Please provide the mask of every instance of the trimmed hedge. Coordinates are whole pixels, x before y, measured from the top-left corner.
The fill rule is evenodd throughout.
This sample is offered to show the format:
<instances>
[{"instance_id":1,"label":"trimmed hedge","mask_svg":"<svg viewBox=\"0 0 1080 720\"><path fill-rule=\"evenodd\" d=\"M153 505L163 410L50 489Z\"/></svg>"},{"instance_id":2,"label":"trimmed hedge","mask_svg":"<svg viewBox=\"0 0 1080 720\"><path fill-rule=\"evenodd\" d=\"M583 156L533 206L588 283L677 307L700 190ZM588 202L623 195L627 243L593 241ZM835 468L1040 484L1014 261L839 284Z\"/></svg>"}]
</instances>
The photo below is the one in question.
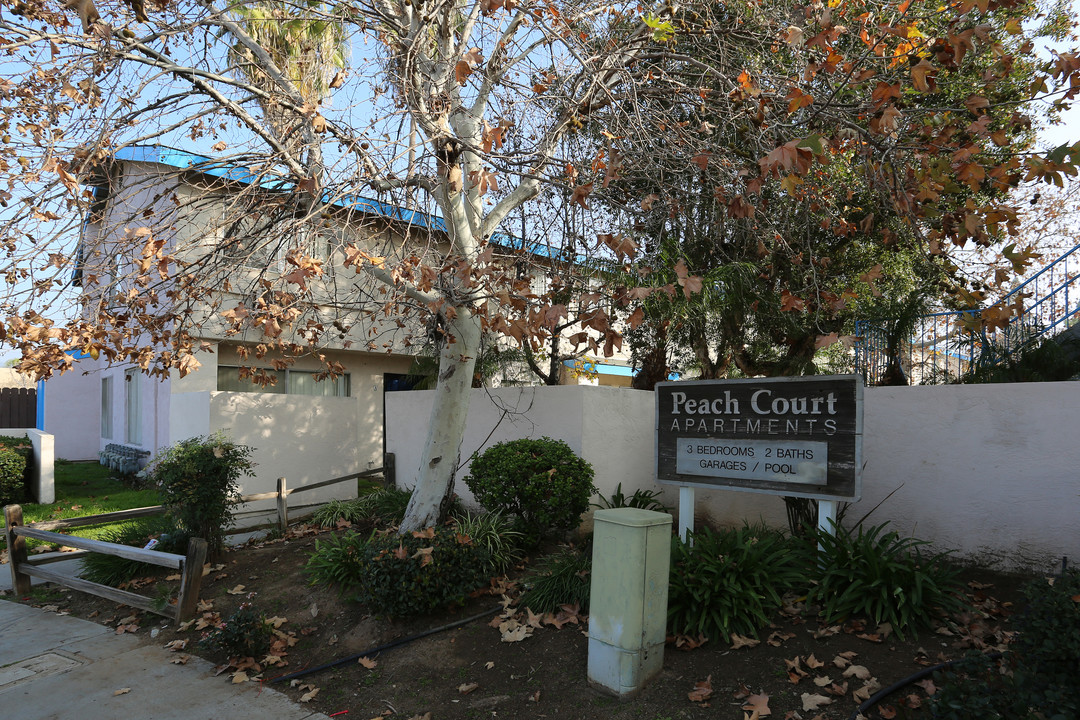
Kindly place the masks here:
<instances>
[{"instance_id":1,"label":"trimmed hedge","mask_svg":"<svg viewBox=\"0 0 1080 720\"><path fill-rule=\"evenodd\" d=\"M0 506L23 501L26 494L26 489L28 485L28 472L32 467L32 448L27 438L0 437Z\"/></svg>"}]
</instances>

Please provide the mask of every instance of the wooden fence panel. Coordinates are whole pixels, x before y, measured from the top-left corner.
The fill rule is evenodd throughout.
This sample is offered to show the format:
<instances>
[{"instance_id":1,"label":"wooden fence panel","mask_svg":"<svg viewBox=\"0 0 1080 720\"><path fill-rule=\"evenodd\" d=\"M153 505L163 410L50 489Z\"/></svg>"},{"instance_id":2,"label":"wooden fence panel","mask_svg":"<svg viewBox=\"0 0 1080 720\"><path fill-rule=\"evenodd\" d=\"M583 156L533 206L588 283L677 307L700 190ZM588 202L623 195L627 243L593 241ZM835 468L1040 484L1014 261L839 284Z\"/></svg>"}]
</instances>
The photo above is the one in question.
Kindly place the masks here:
<instances>
[{"instance_id":1,"label":"wooden fence panel","mask_svg":"<svg viewBox=\"0 0 1080 720\"><path fill-rule=\"evenodd\" d=\"M32 388L0 388L0 428L35 428L37 423L37 390Z\"/></svg>"}]
</instances>

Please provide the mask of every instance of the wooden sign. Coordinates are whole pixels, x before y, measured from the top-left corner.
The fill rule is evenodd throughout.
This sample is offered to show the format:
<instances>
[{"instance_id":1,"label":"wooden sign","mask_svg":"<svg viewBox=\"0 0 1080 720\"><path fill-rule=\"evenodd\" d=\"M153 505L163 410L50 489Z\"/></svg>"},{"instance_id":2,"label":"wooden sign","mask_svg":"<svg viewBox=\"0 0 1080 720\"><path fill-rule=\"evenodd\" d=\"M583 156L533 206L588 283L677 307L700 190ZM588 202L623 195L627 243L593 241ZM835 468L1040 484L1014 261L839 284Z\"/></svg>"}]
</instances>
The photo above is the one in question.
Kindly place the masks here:
<instances>
[{"instance_id":1,"label":"wooden sign","mask_svg":"<svg viewBox=\"0 0 1080 720\"><path fill-rule=\"evenodd\" d=\"M861 494L862 380L858 375L666 382L656 384L657 478L662 483L740 490L825 500L858 500Z\"/></svg>"}]
</instances>

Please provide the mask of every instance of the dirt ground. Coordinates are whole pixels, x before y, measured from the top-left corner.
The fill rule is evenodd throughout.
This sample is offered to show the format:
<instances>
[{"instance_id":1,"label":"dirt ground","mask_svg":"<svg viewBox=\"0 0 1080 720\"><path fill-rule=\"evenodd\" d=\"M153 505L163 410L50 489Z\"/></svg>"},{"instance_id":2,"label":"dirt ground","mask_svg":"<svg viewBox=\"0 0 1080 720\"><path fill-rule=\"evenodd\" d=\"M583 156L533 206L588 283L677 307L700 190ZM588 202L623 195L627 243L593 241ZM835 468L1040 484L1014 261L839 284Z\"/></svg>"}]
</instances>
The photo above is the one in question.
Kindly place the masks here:
<instances>
[{"instance_id":1,"label":"dirt ground","mask_svg":"<svg viewBox=\"0 0 1080 720\"><path fill-rule=\"evenodd\" d=\"M953 623L900 641L893 632L855 620L832 628L800 613L798 604L761 633L759 645L738 647L710 640L691 650L685 640L667 643L662 672L633 700L620 702L589 686L586 676L588 619L569 610L552 617L532 616L505 601L516 594L513 580L494 581L491 591L448 613L399 623L373 618L329 588L310 586L302 569L321 531L302 527L285 537L233 549L205 576L201 594L203 609L197 621L184 630L156 615L136 611L82 593L54 588L36 591L26 602L91 619L175 650L178 656L195 652L221 664L221 682L264 682L330 716L369 719L479 720L483 718L608 718L654 720L681 718L849 718L866 696L930 665L963 655L967 648L1000 648L1008 639L1010 616L1021 600L1017 589L1025 579L972 569L963 577L976 611L953 619ZM197 650L202 630L249 599L279 626L271 658L233 662ZM922 717L918 708L935 687L924 680L890 696L870 717ZM376 653L373 648L484 612L484 616L467 624ZM289 681L282 676L312 670L344 658L346 662ZM134 591L154 597L156 581L148 580Z\"/></svg>"}]
</instances>

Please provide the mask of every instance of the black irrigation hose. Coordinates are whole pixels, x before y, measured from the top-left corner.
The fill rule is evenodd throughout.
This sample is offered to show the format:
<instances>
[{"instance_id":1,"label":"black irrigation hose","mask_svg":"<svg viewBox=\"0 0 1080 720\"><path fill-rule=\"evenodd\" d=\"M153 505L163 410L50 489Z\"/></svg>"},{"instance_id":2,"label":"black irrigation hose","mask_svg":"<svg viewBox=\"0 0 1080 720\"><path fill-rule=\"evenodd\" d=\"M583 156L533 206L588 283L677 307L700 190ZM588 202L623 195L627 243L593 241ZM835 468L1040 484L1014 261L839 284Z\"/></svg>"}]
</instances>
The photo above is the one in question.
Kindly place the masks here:
<instances>
[{"instance_id":1,"label":"black irrigation hose","mask_svg":"<svg viewBox=\"0 0 1080 720\"><path fill-rule=\"evenodd\" d=\"M938 671L949 668L956 664L966 661L969 658L959 658L926 668L879 691L857 707L848 720L856 720L884 699L895 692L913 683ZM996 660L1002 658L1002 652L991 652L985 656L989 660Z\"/></svg>"},{"instance_id":2,"label":"black irrigation hose","mask_svg":"<svg viewBox=\"0 0 1080 720\"><path fill-rule=\"evenodd\" d=\"M503 609L501 605L497 607L457 621L410 636L396 640L380 646L312 668L306 668L290 674L276 677L268 681L269 685L316 673L334 667L355 661L362 657L379 653L437 633L456 628L490 615Z\"/></svg>"}]
</instances>

